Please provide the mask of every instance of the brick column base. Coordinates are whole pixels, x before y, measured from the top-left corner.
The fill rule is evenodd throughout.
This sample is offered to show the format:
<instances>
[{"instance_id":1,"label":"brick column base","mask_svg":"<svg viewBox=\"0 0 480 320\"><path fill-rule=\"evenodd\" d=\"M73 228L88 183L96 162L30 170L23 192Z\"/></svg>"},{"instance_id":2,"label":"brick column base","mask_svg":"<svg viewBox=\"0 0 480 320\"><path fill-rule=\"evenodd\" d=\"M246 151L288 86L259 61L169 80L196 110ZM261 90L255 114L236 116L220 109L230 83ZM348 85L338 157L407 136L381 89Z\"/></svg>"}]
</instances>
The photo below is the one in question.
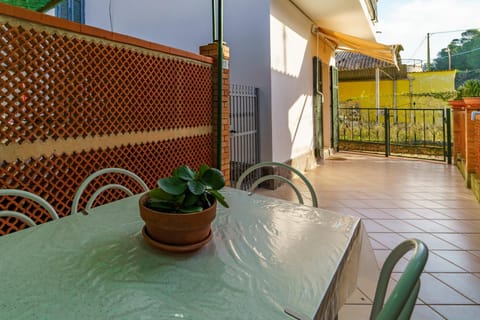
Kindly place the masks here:
<instances>
[{"instance_id":1,"label":"brick column base","mask_svg":"<svg viewBox=\"0 0 480 320\"><path fill-rule=\"evenodd\" d=\"M214 42L200 47L200 54L206 56L213 58L214 62L212 72L213 100L213 110L214 117L213 121L214 129L213 141L214 149L214 158L216 162L218 152L221 152L221 162L220 167L225 177L227 185L228 187L230 184L230 111L229 100L230 94L229 71L228 67L229 57L229 49L224 43L223 48L223 56L224 64L223 68L222 103L222 133L221 131L222 146L220 151L217 150L218 128L218 75L218 43ZM218 167L217 162L216 165Z\"/></svg>"}]
</instances>

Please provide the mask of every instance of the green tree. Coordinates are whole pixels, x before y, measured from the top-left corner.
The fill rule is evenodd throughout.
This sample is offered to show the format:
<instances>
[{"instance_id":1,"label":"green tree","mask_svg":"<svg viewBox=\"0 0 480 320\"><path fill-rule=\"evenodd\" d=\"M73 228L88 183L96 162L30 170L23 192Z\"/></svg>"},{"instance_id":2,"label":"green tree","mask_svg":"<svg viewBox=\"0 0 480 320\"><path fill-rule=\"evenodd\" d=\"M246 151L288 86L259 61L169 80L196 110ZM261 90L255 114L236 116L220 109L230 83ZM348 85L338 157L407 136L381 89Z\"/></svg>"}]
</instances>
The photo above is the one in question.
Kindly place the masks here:
<instances>
[{"instance_id":1,"label":"green tree","mask_svg":"<svg viewBox=\"0 0 480 320\"><path fill-rule=\"evenodd\" d=\"M451 61L451 68L463 71L475 70L480 69L480 30L476 29L471 29L462 33L460 39L453 39L447 47L442 49L434 60L432 68L434 70L448 70L449 66L448 51L450 51Z\"/></svg>"}]
</instances>

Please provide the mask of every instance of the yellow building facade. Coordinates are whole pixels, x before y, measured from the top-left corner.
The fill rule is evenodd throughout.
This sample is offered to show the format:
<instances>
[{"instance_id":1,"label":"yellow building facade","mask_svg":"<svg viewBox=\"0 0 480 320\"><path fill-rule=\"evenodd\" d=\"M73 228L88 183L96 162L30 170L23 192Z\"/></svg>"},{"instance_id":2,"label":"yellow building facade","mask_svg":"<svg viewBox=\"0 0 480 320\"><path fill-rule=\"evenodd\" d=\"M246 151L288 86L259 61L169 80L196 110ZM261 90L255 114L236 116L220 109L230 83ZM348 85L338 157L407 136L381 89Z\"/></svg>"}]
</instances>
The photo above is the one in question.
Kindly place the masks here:
<instances>
[{"instance_id":1,"label":"yellow building facade","mask_svg":"<svg viewBox=\"0 0 480 320\"><path fill-rule=\"evenodd\" d=\"M407 79L392 80L390 79L380 81L379 86L379 108L396 108L400 109L407 108L442 108L448 105L447 100L453 97L455 89L455 78L456 70L448 71L416 72L407 73ZM376 108L376 82L374 79L366 81L344 81L340 80L339 87L339 95L340 107Z\"/></svg>"}]
</instances>

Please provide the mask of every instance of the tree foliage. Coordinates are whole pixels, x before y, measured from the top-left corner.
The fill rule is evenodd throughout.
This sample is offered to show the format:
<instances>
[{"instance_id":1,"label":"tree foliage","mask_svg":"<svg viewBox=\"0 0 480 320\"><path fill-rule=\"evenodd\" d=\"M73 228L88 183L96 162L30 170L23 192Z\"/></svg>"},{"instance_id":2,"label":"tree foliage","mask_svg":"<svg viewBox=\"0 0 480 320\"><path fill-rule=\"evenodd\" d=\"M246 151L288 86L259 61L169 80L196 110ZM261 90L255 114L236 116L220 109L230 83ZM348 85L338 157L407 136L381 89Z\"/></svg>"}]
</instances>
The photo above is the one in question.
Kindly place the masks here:
<instances>
[{"instance_id":1,"label":"tree foliage","mask_svg":"<svg viewBox=\"0 0 480 320\"><path fill-rule=\"evenodd\" d=\"M480 70L480 30L472 29L462 33L460 39L453 39L447 47L442 49L437 55L437 59L434 59L432 69L435 70L448 70L449 68L448 50L450 50L451 60L451 69L455 69L463 71L476 70Z\"/></svg>"}]
</instances>

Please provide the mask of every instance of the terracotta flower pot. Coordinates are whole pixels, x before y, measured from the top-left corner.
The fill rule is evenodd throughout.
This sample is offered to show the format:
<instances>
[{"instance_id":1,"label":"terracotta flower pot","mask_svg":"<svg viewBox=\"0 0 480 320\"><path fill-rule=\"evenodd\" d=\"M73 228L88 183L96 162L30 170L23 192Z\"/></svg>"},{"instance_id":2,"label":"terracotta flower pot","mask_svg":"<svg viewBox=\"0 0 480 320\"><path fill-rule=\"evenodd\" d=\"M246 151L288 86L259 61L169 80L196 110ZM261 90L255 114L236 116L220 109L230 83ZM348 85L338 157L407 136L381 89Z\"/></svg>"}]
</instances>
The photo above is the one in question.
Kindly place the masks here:
<instances>
[{"instance_id":1,"label":"terracotta flower pot","mask_svg":"<svg viewBox=\"0 0 480 320\"><path fill-rule=\"evenodd\" d=\"M448 102L452 108L457 109L464 108L466 106L464 100L449 100Z\"/></svg>"},{"instance_id":2,"label":"terracotta flower pot","mask_svg":"<svg viewBox=\"0 0 480 320\"><path fill-rule=\"evenodd\" d=\"M195 250L207 243L211 238L211 224L216 215L216 200L211 207L200 212L190 213L165 213L150 209L144 205L149 198L148 193L142 196L139 201L139 206L141 218L145 221L144 236L157 243L152 245L170 251L190 251Z\"/></svg>"},{"instance_id":3,"label":"terracotta flower pot","mask_svg":"<svg viewBox=\"0 0 480 320\"><path fill-rule=\"evenodd\" d=\"M480 97L464 97L463 101L464 101L467 107L471 107L476 108L480 107Z\"/></svg>"}]
</instances>

